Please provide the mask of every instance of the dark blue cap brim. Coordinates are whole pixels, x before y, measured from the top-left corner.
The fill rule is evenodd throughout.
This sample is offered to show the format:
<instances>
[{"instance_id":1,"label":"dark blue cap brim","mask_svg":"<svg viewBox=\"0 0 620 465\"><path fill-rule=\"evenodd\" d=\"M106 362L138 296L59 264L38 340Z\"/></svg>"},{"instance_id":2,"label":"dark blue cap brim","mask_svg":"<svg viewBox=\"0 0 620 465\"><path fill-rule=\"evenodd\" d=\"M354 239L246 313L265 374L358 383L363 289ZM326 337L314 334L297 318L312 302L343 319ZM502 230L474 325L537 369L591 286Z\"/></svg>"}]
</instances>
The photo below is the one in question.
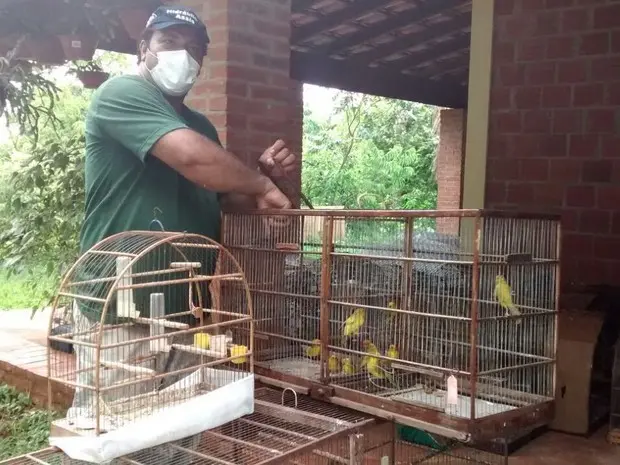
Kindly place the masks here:
<instances>
[{"instance_id":1,"label":"dark blue cap brim","mask_svg":"<svg viewBox=\"0 0 620 465\"><path fill-rule=\"evenodd\" d=\"M208 44L210 41L209 37L207 33L206 28L202 27L197 27L184 21L180 20L166 20L162 21L156 22L148 26L148 29L160 30L165 29L169 27L176 26L185 26L199 30L204 37L206 43Z\"/></svg>"}]
</instances>

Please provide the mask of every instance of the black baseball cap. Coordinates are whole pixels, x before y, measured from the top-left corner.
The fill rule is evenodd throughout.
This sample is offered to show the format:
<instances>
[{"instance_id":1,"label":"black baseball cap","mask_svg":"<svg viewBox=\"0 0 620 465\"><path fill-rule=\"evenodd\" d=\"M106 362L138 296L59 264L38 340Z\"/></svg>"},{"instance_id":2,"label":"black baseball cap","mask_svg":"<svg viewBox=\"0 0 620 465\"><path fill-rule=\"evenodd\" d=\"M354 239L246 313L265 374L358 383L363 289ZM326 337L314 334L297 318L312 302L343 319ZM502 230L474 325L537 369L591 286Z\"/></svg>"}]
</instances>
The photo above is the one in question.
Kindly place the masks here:
<instances>
[{"instance_id":1,"label":"black baseball cap","mask_svg":"<svg viewBox=\"0 0 620 465\"><path fill-rule=\"evenodd\" d=\"M190 26L197 29L204 36L205 44L210 43L205 24L193 10L184 6L159 6L153 13L148 20L145 29L156 29L158 30L177 25L183 25Z\"/></svg>"}]
</instances>

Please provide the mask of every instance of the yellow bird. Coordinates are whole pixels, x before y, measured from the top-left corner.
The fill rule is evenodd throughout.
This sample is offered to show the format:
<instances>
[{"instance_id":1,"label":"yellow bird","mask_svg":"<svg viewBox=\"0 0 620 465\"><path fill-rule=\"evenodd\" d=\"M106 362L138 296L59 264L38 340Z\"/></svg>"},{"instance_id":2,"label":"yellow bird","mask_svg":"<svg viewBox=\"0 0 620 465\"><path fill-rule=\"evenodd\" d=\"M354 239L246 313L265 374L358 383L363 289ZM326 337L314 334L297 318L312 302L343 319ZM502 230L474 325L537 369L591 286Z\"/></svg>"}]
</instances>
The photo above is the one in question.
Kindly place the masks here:
<instances>
[{"instance_id":1,"label":"yellow bird","mask_svg":"<svg viewBox=\"0 0 620 465\"><path fill-rule=\"evenodd\" d=\"M232 363L237 364L245 363L248 359L243 355L247 354L248 348L243 345L233 345L230 349L230 356L235 358L231 360Z\"/></svg>"},{"instance_id":2,"label":"yellow bird","mask_svg":"<svg viewBox=\"0 0 620 465\"><path fill-rule=\"evenodd\" d=\"M373 355L376 354L380 354L379 350L377 348L372 341L366 340L362 343L366 353ZM369 360L369 356L365 355L362 359L361 364L362 368L365 368L367 365Z\"/></svg>"},{"instance_id":3,"label":"yellow bird","mask_svg":"<svg viewBox=\"0 0 620 465\"><path fill-rule=\"evenodd\" d=\"M336 355L333 354L329 357L328 362L328 369L331 374L338 373L341 371L341 367L340 360Z\"/></svg>"},{"instance_id":4,"label":"yellow bird","mask_svg":"<svg viewBox=\"0 0 620 465\"><path fill-rule=\"evenodd\" d=\"M496 280L495 291L494 291L496 300L498 301L501 307L505 310L507 315L521 315L521 313L516 305L512 302L512 291L510 286L502 275L497 275ZM517 324L521 324L521 318L517 319Z\"/></svg>"},{"instance_id":5,"label":"yellow bird","mask_svg":"<svg viewBox=\"0 0 620 465\"><path fill-rule=\"evenodd\" d=\"M312 341L313 345L308 346L306 349L306 355L310 358L315 358L319 356L321 351L321 348L320 343L321 343L320 339L315 339Z\"/></svg>"},{"instance_id":6,"label":"yellow bird","mask_svg":"<svg viewBox=\"0 0 620 465\"><path fill-rule=\"evenodd\" d=\"M356 373L356 369L354 364L350 357L346 357L344 358L343 358L341 363L342 365L342 372L347 375L352 375Z\"/></svg>"},{"instance_id":7,"label":"yellow bird","mask_svg":"<svg viewBox=\"0 0 620 465\"><path fill-rule=\"evenodd\" d=\"M399 352L394 344L391 344L388 348L385 355L388 357L396 359L400 358L399 357Z\"/></svg>"},{"instance_id":8,"label":"yellow bird","mask_svg":"<svg viewBox=\"0 0 620 465\"><path fill-rule=\"evenodd\" d=\"M391 321L392 320L398 315L398 312L396 312L388 311L388 317ZM396 304L394 301L390 301L387 306L388 308L393 309L397 309Z\"/></svg>"},{"instance_id":9,"label":"yellow bird","mask_svg":"<svg viewBox=\"0 0 620 465\"><path fill-rule=\"evenodd\" d=\"M348 337L359 333L359 331L365 322L366 311L362 308L358 308L344 321L343 336Z\"/></svg>"},{"instance_id":10,"label":"yellow bird","mask_svg":"<svg viewBox=\"0 0 620 465\"><path fill-rule=\"evenodd\" d=\"M366 368L369 374L374 378L381 379L385 378L385 372L382 367L379 366L379 359L375 357L368 357Z\"/></svg>"},{"instance_id":11,"label":"yellow bird","mask_svg":"<svg viewBox=\"0 0 620 465\"><path fill-rule=\"evenodd\" d=\"M202 349L209 349L210 345L210 335L206 333L197 333L195 334L194 335L194 346L195 346Z\"/></svg>"}]
</instances>

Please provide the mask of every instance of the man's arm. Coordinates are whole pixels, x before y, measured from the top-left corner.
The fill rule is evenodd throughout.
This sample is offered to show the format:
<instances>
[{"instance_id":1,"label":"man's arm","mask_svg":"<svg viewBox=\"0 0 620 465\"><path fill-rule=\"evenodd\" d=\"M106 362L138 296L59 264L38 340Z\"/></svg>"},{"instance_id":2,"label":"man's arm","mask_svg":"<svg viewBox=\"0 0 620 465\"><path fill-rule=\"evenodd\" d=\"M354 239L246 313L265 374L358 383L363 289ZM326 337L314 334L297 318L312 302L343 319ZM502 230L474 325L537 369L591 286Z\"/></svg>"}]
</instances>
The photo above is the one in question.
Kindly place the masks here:
<instances>
[{"instance_id":1,"label":"man's arm","mask_svg":"<svg viewBox=\"0 0 620 465\"><path fill-rule=\"evenodd\" d=\"M253 210L257 208L257 205L255 197L245 195L241 194L231 193L227 193L220 196L220 203L222 210L231 212L234 211L242 211Z\"/></svg>"},{"instance_id":2,"label":"man's arm","mask_svg":"<svg viewBox=\"0 0 620 465\"><path fill-rule=\"evenodd\" d=\"M235 156L231 154L217 144L197 132L190 129L177 129L162 136L152 147L150 153L191 181L209 190L221 193L232 193L250 196L259 196L275 187L269 179L256 171L249 168Z\"/></svg>"},{"instance_id":3,"label":"man's arm","mask_svg":"<svg viewBox=\"0 0 620 465\"><path fill-rule=\"evenodd\" d=\"M100 87L94 95L88 117L93 122L93 131L98 132L100 137L108 137L126 148L144 164L150 156L156 157L189 180L202 187L220 193L236 193L255 197L258 208L288 208L290 203L269 178L245 166L239 159L228 152L215 142L188 127L186 123L165 100L159 91L145 80L132 76L113 78Z\"/></svg>"}]
</instances>

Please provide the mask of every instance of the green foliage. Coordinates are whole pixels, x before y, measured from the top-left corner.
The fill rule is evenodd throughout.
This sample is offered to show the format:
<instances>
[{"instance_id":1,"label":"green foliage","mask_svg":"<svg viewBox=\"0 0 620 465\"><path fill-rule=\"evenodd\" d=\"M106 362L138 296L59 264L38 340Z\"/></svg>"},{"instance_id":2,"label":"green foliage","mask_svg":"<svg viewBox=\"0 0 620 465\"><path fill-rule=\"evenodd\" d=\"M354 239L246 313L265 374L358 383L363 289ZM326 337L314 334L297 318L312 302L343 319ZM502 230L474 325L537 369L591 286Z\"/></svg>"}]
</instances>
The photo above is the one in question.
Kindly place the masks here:
<instances>
[{"instance_id":1,"label":"green foliage","mask_svg":"<svg viewBox=\"0 0 620 465\"><path fill-rule=\"evenodd\" d=\"M4 116L8 128L11 121L16 123L21 134L29 134L35 142L41 125L54 124L54 107L58 89L54 83L43 74L43 70L27 61L15 60L0 57L0 117Z\"/></svg>"},{"instance_id":2,"label":"green foliage","mask_svg":"<svg viewBox=\"0 0 620 465\"><path fill-rule=\"evenodd\" d=\"M0 460L4 460L14 456L36 451L47 446L50 428L50 424L58 415L49 411L35 408L30 398L26 395L7 385L0 385Z\"/></svg>"},{"instance_id":3,"label":"green foliage","mask_svg":"<svg viewBox=\"0 0 620 465\"><path fill-rule=\"evenodd\" d=\"M434 131L436 108L415 103L354 94L343 92L336 96L336 113L326 121L318 121L307 111L304 120L304 146L302 188L316 206L342 206L348 209L363 209L420 210L436 208L437 196L437 185L434 172L436 150L438 139ZM380 227L360 221L347 225L347 239L351 240L378 243L387 243L398 234L402 224L384 222ZM416 222L416 229L433 227L433 219L423 220Z\"/></svg>"},{"instance_id":4,"label":"green foliage","mask_svg":"<svg viewBox=\"0 0 620 465\"><path fill-rule=\"evenodd\" d=\"M49 275L42 269L38 268L34 268L26 272L9 274L7 270L0 270L0 310L37 308L45 297L56 283L57 276L53 275Z\"/></svg>"},{"instance_id":5,"label":"green foliage","mask_svg":"<svg viewBox=\"0 0 620 465\"><path fill-rule=\"evenodd\" d=\"M337 113L327 121L316 121L309 112L304 115L303 191L316 205L371 209L431 209L436 207L437 188L434 172L434 164L437 139L433 131L434 108L415 103L342 93L337 96Z\"/></svg>"},{"instance_id":6,"label":"green foliage","mask_svg":"<svg viewBox=\"0 0 620 465\"><path fill-rule=\"evenodd\" d=\"M42 268L47 276L56 277L76 258L78 250L78 232L83 217L84 189L83 159L84 153L84 137L83 120L91 92L77 86L62 90L55 112L59 122L54 126L40 126L38 144L29 137L19 136L13 144L0 148L0 159L4 158L3 169L0 173L0 255L3 260L1 266L11 272L28 273L33 295L40 296L42 305L48 301L56 284L55 280L42 281L38 272Z\"/></svg>"}]
</instances>

